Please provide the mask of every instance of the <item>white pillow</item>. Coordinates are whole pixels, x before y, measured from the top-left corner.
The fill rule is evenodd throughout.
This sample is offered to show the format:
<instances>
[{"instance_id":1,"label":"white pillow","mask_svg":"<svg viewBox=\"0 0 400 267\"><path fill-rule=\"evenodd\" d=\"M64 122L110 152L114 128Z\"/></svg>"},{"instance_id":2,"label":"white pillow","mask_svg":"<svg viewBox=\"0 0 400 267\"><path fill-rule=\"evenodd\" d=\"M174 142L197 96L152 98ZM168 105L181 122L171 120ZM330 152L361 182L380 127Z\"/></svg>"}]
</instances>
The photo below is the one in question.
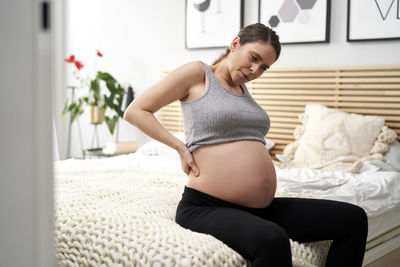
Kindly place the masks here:
<instances>
[{"instance_id":1,"label":"white pillow","mask_svg":"<svg viewBox=\"0 0 400 267\"><path fill-rule=\"evenodd\" d=\"M294 134L296 141L285 147L284 151L284 155L287 160L283 167L302 167L316 169L340 170L356 172L360 166L355 167L353 164L367 156L371 155L371 150L384 125L384 119L376 116L368 116L343 112L335 109L328 108L319 104L308 104L305 108L305 112L299 116L302 125L297 127ZM378 160L378 156L373 158Z\"/></svg>"},{"instance_id":2,"label":"white pillow","mask_svg":"<svg viewBox=\"0 0 400 267\"><path fill-rule=\"evenodd\" d=\"M386 154L384 154L384 157L387 163L389 164L395 169L399 171L400 171L400 142L396 141L394 141L389 147L389 148Z\"/></svg>"}]
</instances>

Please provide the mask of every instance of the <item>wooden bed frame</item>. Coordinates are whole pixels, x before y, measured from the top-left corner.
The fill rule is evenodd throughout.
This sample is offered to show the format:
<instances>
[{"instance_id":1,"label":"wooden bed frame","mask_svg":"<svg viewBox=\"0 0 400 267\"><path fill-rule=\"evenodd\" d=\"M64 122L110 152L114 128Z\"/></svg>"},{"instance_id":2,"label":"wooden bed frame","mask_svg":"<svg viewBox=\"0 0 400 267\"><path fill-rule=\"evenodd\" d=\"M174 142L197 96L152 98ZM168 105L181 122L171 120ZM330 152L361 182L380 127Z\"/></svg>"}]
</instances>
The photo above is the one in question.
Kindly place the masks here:
<instances>
[{"instance_id":1,"label":"wooden bed frame","mask_svg":"<svg viewBox=\"0 0 400 267\"><path fill-rule=\"evenodd\" d=\"M285 146L294 141L293 132L300 123L298 116L303 112L307 103L318 103L347 112L380 116L385 118L386 125L398 133L398 140L400 140L400 66L324 67L306 68L272 68L257 79L248 83L247 86L254 99L259 103L268 114L271 120L271 128L266 137L277 143L271 151L271 155L281 154ZM183 132L183 122L179 102L174 102L159 111L158 116L163 125L171 132Z\"/></svg>"},{"instance_id":2,"label":"wooden bed frame","mask_svg":"<svg viewBox=\"0 0 400 267\"><path fill-rule=\"evenodd\" d=\"M305 105L309 103L318 103L347 112L369 115L375 115L385 118L385 125L396 131L398 135L397 139L400 140L400 66L375 66L341 67L291 68L272 68L266 72L259 78L246 84L253 97L268 114L271 120L271 128L266 137L277 143L270 152L273 157L277 154L281 154L285 146L294 141L293 132L300 123L297 116L304 112ZM163 125L172 133L183 132L183 121L179 102L177 101L161 109L158 113L158 117ZM368 264L399 247L400 234L393 238L368 250L365 256L364 265Z\"/></svg>"}]
</instances>

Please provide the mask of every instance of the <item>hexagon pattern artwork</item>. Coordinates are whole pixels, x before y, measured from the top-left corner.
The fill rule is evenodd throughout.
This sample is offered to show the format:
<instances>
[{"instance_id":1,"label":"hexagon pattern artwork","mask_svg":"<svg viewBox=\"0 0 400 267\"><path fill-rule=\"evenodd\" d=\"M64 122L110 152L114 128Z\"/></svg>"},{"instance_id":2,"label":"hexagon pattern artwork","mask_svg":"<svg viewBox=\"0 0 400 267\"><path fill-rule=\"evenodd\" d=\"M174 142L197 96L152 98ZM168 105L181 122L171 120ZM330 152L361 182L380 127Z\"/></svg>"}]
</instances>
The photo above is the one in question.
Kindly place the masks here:
<instances>
[{"instance_id":1,"label":"hexagon pattern artwork","mask_svg":"<svg viewBox=\"0 0 400 267\"><path fill-rule=\"evenodd\" d=\"M296 0L298 4L301 9L312 9L317 0Z\"/></svg>"},{"instance_id":2,"label":"hexagon pattern artwork","mask_svg":"<svg viewBox=\"0 0 400 267\"><path fill-rule=\"evenodd\" d=\"M282 44L295 43L306 43L329 42L329 24L331 0L259 0L259 21L263 23L274 30L279 36ZM388 0L374 0L377 1L390 1Z\"/></svg>"},{"instance_id":3,"label":"hexagon pattern artwork","mask_svg":"<svg viewBox=\"0 0 400 267\"><path fill-rule=\"evenodd\" d=\"M309 13L307 12L301 12L298 19L301 25L302 24L308 24L309 20L310 22L311 17Z\"/></svg>"},{"instance_id":4,"label":"hexagon pattern artwork","mask_svg":"<svg viewBox=\"0 0 400 267\"><path fill-rule=\"evenodd\" d=\"M293 22L297 15L299 11L299 9L293 0L285 0L282 5L278 12L283 22Z\"/></svg>"},{"instance_id":5,"label":"hexagon pattern artwork","mask_svg":"<svg viewBox=\"0 0 400 267\"><path fill-rule=\"evenodd\" d=\"M280 21L288 23L294 22L297 18L301 24L307 24L310 20L310 14L306 11L313 8L317 0L285 0L282 4L279 10L277 15L272 15L268 20L269 25L273 28L277 27Z\"/></svg>"},{"instance_id":6,"label":"hexagon pattern artwork","mask_svg":"<svg viewBox=\"0 0 400 267\"><path fill-rule=\"evenodd\" d=\"M278 17L274 15L273 17L272 15L269 21L269 25L270 23L271 27L277 27L280 21Z\"/></svg>"}]
</instances>

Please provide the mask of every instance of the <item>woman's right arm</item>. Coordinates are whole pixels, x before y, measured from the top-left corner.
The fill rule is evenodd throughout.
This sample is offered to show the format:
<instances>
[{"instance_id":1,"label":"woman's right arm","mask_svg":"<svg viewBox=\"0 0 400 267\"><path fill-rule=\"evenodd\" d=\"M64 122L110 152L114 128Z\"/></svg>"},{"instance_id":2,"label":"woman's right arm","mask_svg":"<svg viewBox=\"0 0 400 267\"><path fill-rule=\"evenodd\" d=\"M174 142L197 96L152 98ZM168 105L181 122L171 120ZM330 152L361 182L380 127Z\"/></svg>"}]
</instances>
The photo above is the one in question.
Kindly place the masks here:
<instances>
[{"instance_id":1,"label":"woman's right arm","mask_svg":"<svg viewBox=\"0 0 400 267\"><path fill-rule=\"evenodd\" d=\"M197 84L204 83L204 69L200 62L190 62L172 71L169 75L159 82L149 88L145 91L130 104L124 114L124 119L141 130L143 132L154 139L159 141L175 149L180 155L182 164L182 168L186 174L189 174L191 168L197 177L199 172L191 154L184 143L166 130L156 118L154 115L159 109L177 100L185 98L189 93L189 89Z\"/></svg>"}]
</instances>

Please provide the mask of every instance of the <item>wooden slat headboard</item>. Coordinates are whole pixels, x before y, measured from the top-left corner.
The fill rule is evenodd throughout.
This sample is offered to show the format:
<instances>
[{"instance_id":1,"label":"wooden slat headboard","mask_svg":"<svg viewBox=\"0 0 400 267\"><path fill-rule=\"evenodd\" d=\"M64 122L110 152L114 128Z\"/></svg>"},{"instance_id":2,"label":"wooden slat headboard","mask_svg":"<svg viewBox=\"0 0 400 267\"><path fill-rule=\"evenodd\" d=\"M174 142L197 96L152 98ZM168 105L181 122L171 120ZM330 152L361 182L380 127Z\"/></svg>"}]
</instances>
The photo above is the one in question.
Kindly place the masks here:
<instances>
[{"instance_id":1,"label":"wooden slat headboard","mask_svg":"<svg viewBox=\"0 0 400 267\"><path fill-rule=\"evenodd\" d=\"M298 117L304 110L306 103L318 103L347 112L384 117L386 125L398 133L398 140L400 140L400 66L363 66L358 67L276 68L272 68L257 79L248 83L247 86L254 99L259 103L271 118L271 127L267 137L277 143L270 154L281 154L285 146L294 141L293 132L300 123ZM159 111L159 118L162 124L171 132L183 132L183 123L179 102L174 102Z\"/></svg>"}]
</instances>

